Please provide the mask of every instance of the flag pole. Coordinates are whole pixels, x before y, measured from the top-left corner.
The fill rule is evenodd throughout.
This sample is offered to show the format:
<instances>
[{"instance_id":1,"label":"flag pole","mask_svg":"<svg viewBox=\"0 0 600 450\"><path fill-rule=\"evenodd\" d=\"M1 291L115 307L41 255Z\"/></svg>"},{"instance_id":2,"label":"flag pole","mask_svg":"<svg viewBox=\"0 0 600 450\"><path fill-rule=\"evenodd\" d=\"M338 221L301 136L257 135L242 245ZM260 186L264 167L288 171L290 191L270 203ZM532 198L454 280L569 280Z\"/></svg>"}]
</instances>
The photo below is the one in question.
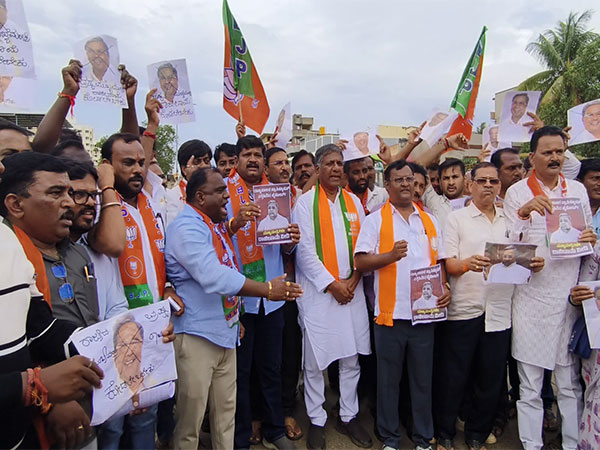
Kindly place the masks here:
<instances>
[{"instance_id":1,"label":"flag pole","mask_svg":"<svg viewBox=\"0 0 600 450\"><path fill-rule=\"evenodd\" d=\"M239 115L239 119L242 124L243 122L243 115L242 106L242 102L241 100L238 104ZM237 90L236 93L239 97L239 93Z\"/></svg>"}]
</instances>

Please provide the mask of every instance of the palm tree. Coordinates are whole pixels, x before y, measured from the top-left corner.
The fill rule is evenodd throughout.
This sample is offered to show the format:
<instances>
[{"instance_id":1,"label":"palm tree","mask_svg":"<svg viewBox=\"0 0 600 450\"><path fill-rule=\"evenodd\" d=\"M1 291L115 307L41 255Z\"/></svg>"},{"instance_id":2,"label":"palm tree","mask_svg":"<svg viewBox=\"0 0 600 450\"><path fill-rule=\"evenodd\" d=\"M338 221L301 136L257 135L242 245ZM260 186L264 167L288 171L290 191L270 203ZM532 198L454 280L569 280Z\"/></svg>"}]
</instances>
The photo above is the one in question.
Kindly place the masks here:
<instances>
[{"instance_id":1,"label":"palm tree","mask_svg":"<svg viewBox=\"0 0 600 450\"><path fill-rule=\"evenodd\" d=\"M567 93L573 105L581 103L581 98L574 85L569 78L569 72L576 60L577 56L584 47L599 38L598 34L588 30L586 26L592 15L592 11L588 10L580 14L571 12L566 22L559 22L554 29L544 31L535 41L528 44L526 50L540 62L547 70L536 74L521 83L516 89L521 90L542 90L541 105L551 102L563 91Z\"/></svg>"}]
</instances>

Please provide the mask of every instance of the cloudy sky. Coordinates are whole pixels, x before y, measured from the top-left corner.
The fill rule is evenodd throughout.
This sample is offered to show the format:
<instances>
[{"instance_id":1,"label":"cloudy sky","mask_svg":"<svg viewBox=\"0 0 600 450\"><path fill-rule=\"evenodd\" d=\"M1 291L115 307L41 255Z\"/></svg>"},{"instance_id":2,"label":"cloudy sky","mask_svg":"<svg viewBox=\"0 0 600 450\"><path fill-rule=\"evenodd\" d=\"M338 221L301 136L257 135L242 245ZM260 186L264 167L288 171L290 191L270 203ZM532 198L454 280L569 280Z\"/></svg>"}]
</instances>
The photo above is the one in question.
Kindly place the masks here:
<instances>
[{"instance_id":1,"label":"cloudy sky","mask_svg":"<svg viewBox=\"0 0 600 450\"><path fill-rule=\"evenodd\" d=\"M544 30L567 18L569 12L590 9L597 2L573 0L522 1L364 0L229 0L229 5L243 32L266 91L271 108L271 117L265 130L273 130L278 111L290 100L293 112L314 117L316 126L325 126L328 131L350 132L372 124L417 125L434 109L448 107L483 25L488 27L483 74L476 112L476 124L489 119L494 93L515 85L543 68L525 50L525 46ZM72 43L91 35L108 34L118 38L121 60L139 80L137 104L138 114L143 116L143 101L148 85L146 65L160 60L186 57L196 109L197 123L179 125L179 142L194 138L204 139L212 146L224 141L233 141L235 121L222 110L223 29L220 0L23 0L31 32L39 84L34 107L35 112L45 112L61 87L60 69L72 58ZM78 122L96 127L96 138L116 131L120 124L120 113L117 109L78 102L75 109ZM598 11L589 25L600 33L600 15Z\"/></svg>"}]
</instances>

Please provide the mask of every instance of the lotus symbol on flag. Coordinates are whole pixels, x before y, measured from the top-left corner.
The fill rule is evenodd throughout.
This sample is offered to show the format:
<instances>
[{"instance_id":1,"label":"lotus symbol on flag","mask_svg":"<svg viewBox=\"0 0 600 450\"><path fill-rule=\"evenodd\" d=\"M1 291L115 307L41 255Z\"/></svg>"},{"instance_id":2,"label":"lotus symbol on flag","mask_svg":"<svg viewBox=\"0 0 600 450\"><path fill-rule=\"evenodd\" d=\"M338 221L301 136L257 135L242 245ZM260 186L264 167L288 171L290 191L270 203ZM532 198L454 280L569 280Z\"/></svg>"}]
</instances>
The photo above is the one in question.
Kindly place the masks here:
<instances>
[{"instance_id":1,"label":"lotus symbol on flag","mask_svg":"<svg viewBox=\"0 0 600 450\"><path fill-rule=\"evenodd\" d=\"M233 70L230 66L224 69L223 94L225 99L237 105L244 99L244 95L237 92L234 86L234 78Z\"/></svg>"}]
</instances>

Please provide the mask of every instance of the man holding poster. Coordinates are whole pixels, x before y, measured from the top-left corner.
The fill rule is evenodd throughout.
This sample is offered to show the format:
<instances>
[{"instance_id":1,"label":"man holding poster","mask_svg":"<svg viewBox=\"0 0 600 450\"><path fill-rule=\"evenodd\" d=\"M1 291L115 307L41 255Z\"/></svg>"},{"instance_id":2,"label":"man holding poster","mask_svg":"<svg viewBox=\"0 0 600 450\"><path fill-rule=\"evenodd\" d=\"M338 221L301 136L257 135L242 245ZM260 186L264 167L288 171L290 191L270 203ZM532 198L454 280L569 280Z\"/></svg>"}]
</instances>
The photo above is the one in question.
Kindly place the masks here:
<instances>
[{"instance_id":1,"label":"man holding poster","mask_svg":"<svg viewBox=\"0 0 600 450\"><path fill-rule=\"evenodd\" d=\"M410 387L413 421L412 440L417 447L428 448L434 435L431 397L434 333L434 323L412 325L412 317L410 287L410 270L434 266L445 257L442 235L436 219L413 203L414 187L414 173L404 160L398 160L389 165L384 172L385 186L390 198L383 206L366 217L355 247L356 268L362 272L375 272L375 341L377 360L377 430L384 440L385 447L399 448L401 439L399 412L400 383L405 363L411 380ZM437 308L446 308L450 302L450 291L446 287L436 303ZM445 278L445 269L441 276Z\"/></svg>"},{"instance_id":2,"label":"man holding poster","mask_svg":"<svg viewBox=\"0 0 600 450\"><path fill-rule=\"evenodd\" d=\"M590 207L585 187L578 182L565 178L561 171L565 160L566 137L559 127L545 126L535 131L531 139L531 153L529 157L535 169L530 177L514 184L507 191L504 206L511 240L538 245L538 254L547 261L544 270L533 275L529 284L516 286L513 298L512 325L512 355L517 360L521 395L517 405L520 438L525 448L542 448L543 404L539 394L542 388L544 369L554 370L558 392L558 403L562 418L563 449L576 449L579 430L578 418L581 414L582 402L577 359L573 354L568 352L568 343L578 312L566 301L570 288L576 284L581 258L551 260L546 240L546 225L545 214L553 211L551 199L574 197L581 199L585 220L588 225L592 223ZM596 237L592 229L585 229L577 241L595 243Z\"/></svg>"},{"instance_id":3,"label":"man holding poster","mask_svg":"<svg viewBox=\"0 0 600 450\"><path fill-rule=\"evenodd\" d=\"M284 322L283 301L270 301L262 295L244 296L245 313L240 319L246 330L246 336L237 350L237 400L235 424L235 448L248 448L252 431L251 384L251 370L254 364L260 381L259 391L266 404L262 425L263 434L266 440L279 448L286 439L282 406L281 377L282 343ZM291 253L300 239L297 225L291 224L286 230L292 242L284 245L257 245L257 220L261 215L261 209L255 202L254 187L269 184L265 174L265 145L257 136L246 136L239 139L236 146L238 161L236 168L232 170L226 182L230 199L227 204L228 226L238 262L243 274L248 278L261 283L284 274L282 253Z\"/></svg>"},{"instance_id":4,"label":"man holding poster","mask_svg":"<svg viewBox=\"0 0 600 450\"><path fill-rule=\"evenodd\" d=\"M453 300L448 310L448 320L439 324L436 334L436 342L439 352L434 375L435 425L439 445L447 449L453 448L456 431L455 426L461 405L461 400L469 395L472 399L462 418L465 422L465 437L469 448L480 448L491 433L502 388L502 383L509 350L511 319L511 300L515 286L507 284L486 285L481 271L490 266L491 259L485 255L486 242L508 242L506 235L506 219L502 208L496 208L495 203L501 187L498 168L488 162L482 162L472 169L472 201L467 207L451 212L446 222L445 234L446 266L450 278ZM542 258L532 258L532 269L540 271L543 266ZM513 247L511 258L515 259Z\"/></svg>"}]
</instances>

